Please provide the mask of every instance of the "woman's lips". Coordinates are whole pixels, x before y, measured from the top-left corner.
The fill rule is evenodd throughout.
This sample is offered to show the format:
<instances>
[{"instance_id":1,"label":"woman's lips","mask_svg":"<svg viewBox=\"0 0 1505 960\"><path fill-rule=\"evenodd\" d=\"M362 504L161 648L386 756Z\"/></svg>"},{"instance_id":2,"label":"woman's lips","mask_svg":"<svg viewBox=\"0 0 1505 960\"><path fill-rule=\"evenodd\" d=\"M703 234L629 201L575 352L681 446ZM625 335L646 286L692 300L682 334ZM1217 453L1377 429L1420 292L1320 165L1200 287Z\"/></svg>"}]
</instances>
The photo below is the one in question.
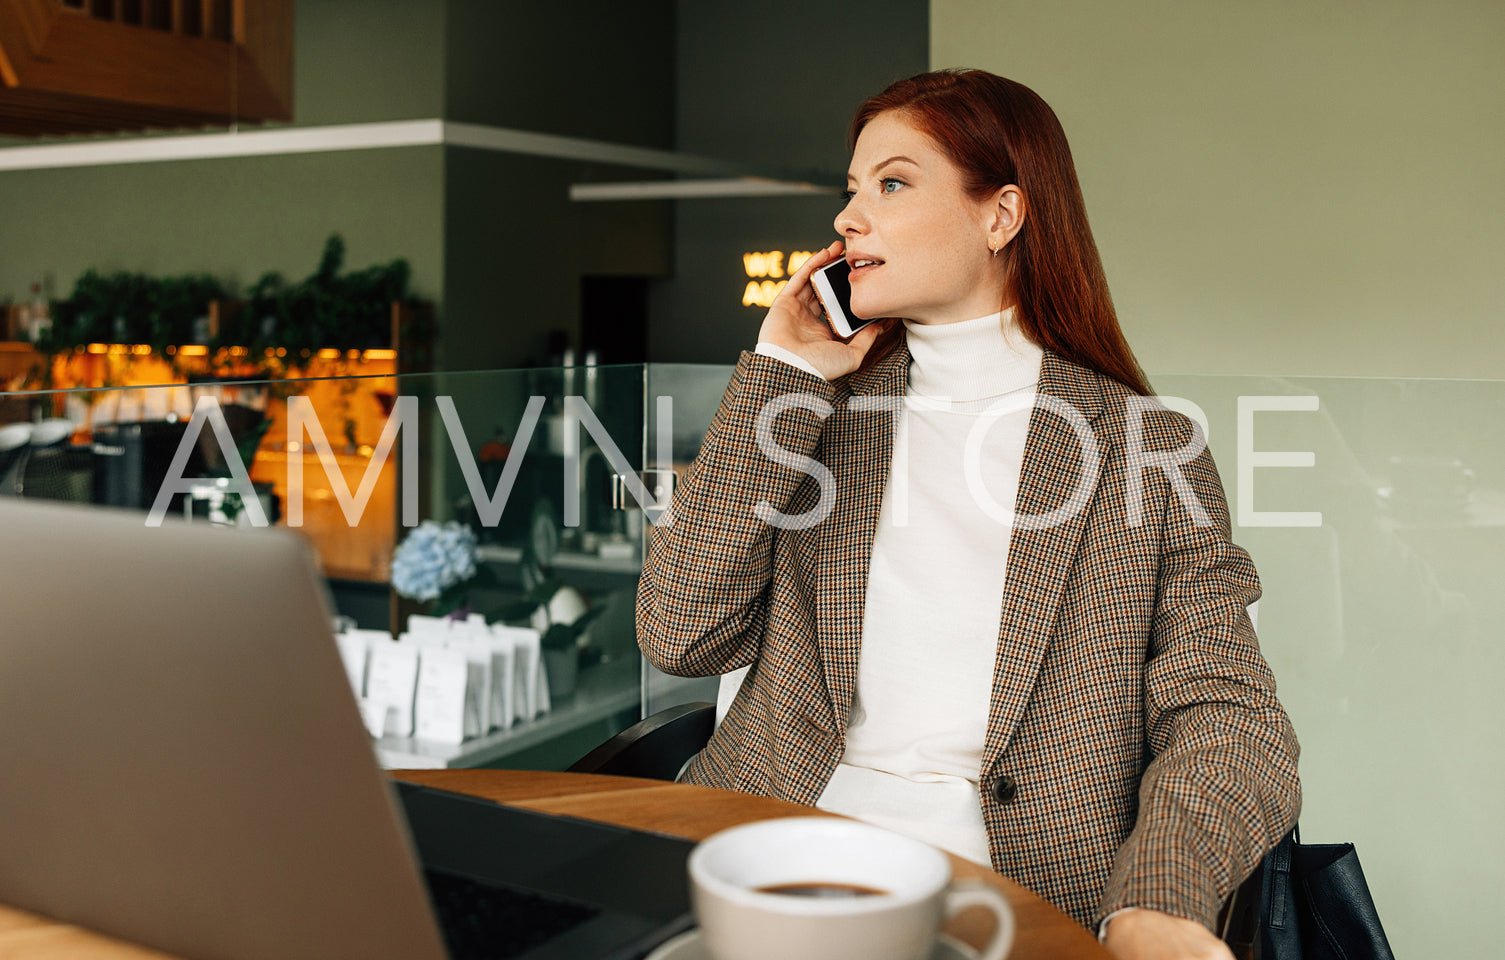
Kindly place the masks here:
<instances>
[{"instance_id":1,"label":"woman's lips","mask_svg":"<svg viewBox=\"0 0 1505 960\"><path fill-rule=\"evenodd\" d=\"M853 268L848 276L853 278L869 273L877 269L883 265L884 261L871 258L860 258L854 262Z\"/></svg>"}]
</instances>

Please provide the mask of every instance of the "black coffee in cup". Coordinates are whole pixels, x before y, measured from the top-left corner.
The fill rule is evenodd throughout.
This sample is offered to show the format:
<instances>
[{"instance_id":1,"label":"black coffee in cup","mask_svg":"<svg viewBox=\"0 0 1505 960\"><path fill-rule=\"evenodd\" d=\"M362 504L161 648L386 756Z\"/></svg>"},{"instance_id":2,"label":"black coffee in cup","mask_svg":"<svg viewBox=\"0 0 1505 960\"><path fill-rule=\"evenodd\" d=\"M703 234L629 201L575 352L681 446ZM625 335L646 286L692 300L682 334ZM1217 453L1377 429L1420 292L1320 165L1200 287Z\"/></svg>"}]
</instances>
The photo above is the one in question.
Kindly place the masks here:
<instances>
[{"instance_id":1,"label":"black coffee in cup","mask_svg":"<svg viewBox=\"0 0 1505 960\"><path fill-rule=\"evenodd\" d=\"M868 886L847 883L827 882L795 882L775 884L754 888L755 892L800 897L824 899L842 899L886 894L888 891Z\"/></svg>"}]
</instances>

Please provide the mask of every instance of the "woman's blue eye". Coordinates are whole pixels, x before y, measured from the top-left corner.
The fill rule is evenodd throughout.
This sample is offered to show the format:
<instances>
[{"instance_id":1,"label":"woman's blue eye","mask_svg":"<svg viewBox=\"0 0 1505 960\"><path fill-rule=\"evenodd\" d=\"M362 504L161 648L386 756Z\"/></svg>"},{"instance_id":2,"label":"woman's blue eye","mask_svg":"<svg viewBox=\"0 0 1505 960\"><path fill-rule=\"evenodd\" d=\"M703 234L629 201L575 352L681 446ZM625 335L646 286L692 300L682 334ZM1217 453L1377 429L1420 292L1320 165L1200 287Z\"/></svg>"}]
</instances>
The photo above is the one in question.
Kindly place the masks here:
<instances>
[{"instance_id":1,"label":"woman's blue eye","mask_svg":"<svg viewBox=\"0 0 1505 960\"><path fill-rule=\"evenodd\" d=\"M902 180L894 178L885 178L880 181L881 192L884 194L891 194L895 192L893 188L905 185ZM841 193L841 202L843 206L849 204L856 195L856 191L849 189Z\"/></svg>"}]
</instances>

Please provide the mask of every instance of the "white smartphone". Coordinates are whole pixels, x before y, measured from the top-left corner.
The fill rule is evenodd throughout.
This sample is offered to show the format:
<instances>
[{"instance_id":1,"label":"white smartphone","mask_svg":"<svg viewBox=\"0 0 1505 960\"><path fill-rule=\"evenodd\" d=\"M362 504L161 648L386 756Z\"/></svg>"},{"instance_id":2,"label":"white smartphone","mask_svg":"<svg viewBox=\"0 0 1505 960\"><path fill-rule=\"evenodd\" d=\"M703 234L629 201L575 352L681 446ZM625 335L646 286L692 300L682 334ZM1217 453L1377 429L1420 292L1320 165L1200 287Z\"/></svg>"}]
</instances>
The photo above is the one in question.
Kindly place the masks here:
<instances>
[{"instance_id":1,"label":"white smartphone","mask_svg":"<svg viewBox=\"0 0 1505 960\"><path fill-rule=\"evenodd\" d=\"M811 283L831 327L840 338L849 339L864 327L876 321L857 319L851 314L849 276L851 268L846 259L841 258L815 271L811 276Z\"/></svg>"}]
</instances>

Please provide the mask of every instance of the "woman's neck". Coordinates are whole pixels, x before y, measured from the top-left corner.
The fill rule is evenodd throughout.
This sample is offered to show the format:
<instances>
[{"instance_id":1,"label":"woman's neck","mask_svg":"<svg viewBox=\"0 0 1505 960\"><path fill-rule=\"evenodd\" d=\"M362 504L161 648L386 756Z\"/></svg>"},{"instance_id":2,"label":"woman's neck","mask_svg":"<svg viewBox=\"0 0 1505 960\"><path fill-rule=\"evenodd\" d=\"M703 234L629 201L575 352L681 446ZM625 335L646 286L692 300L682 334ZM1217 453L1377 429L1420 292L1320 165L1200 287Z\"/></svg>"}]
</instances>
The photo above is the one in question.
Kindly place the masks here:
<instances>
[{"instance_id":1,"label":"woman's neck","mask_svg":"<svg viewBox=\"0 0 1505 960\"><path fill-rule=\"evenodd\" d=\"M1014 310L1010 308L1001 312L953 323L926 324L905 320L906 337L911 359L908 390L915 395L969 401L996 397L1036 384L1042 351L1024 337L1014 320Z\"/></svg>"}]
</instances>

